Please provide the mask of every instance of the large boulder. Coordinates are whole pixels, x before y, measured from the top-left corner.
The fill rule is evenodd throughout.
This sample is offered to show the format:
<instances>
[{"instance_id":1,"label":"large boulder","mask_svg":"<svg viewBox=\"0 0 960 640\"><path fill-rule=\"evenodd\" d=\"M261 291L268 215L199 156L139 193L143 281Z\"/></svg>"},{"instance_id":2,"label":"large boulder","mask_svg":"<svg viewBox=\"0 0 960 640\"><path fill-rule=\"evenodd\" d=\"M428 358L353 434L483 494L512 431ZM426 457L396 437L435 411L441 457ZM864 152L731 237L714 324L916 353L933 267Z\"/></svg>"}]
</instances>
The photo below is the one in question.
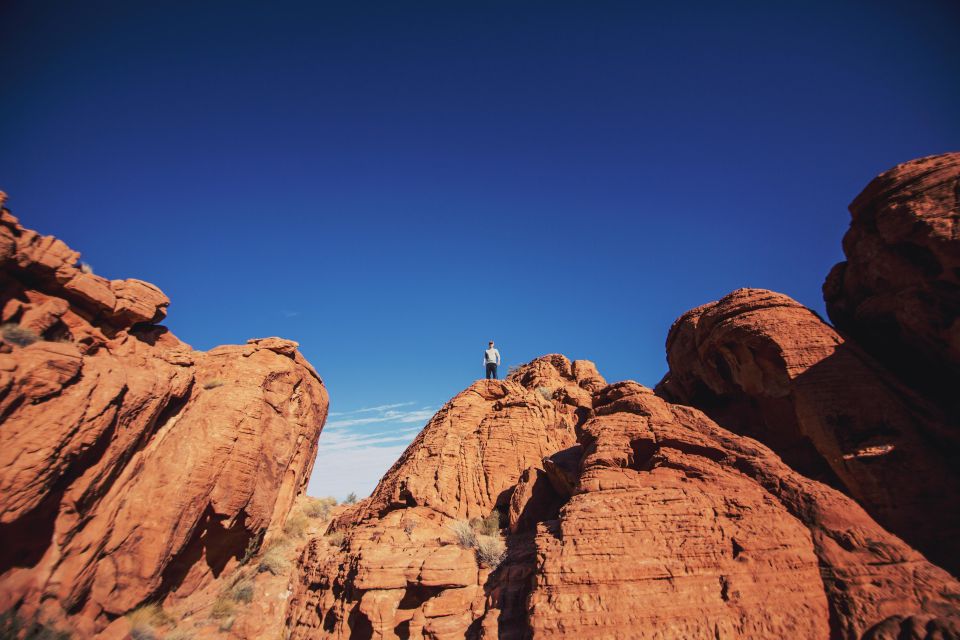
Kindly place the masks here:
<instances>
[{"instance_id":1,"label":"large boulder","mask_svg":"<svg viewBox=\"0 0 960 640\"><path fill-rule=\"evenodd\" d=\"M851 225L842 242L846 260L833 267L823 287L828 314L840 332L851 337L910 384L935 395L960 417L960 407L955 390L960 376L960 152L920 158L897 166L874 179L850 205Z\"/></svg>"},{"instance_id":2,"label":"large boulder","mask_svg":"<svg viewBox=\"0 0 960 640\"><path fill-rule=\"evenodd\" d=\"M67 623L79 637L87 637L143 603L184 597L237 566L246 549L284 521L296 495L305 489L329 402L322 381L290 341L272 337L198 353L155 322L163 317L169 301L158 288L142 281L100 279L77 263L79 255L59 240L23 228L5 208L0 215L0 305L4 323L0 345L0 610Z\"/></svg>"},{"instance_id":3,"label":"large boulder","mask_svg":"<svg viewBox=\"0 0 960 640\"><path fill-rule=\"evenodd\" d=\"M666 399L698 407L726 428L764 442L797 471L848 493L881 524L954 573L960 570L960 473L955 461L960 448L960 436L935 404L923 399L855 345L848 342L810 310L784 295L764 290L740 289L715 302L690 310L675 322L666 341L670 372L657 389Z\"/></svg>"}]
</instances>

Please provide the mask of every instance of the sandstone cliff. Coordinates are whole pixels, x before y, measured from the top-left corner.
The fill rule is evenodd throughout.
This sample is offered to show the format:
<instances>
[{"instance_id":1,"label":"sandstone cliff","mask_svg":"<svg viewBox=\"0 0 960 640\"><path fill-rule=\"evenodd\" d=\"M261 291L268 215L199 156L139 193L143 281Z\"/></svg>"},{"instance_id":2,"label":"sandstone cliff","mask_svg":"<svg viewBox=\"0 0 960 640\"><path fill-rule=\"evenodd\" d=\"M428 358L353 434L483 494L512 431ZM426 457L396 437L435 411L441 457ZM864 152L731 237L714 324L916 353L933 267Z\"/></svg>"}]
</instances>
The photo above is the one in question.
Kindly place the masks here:
<instances>
[{"instance_id":1,"label":"sandstone cliff","mask_svg":"<svg viewBox=\"0 0 960 640\"><path fill-rule=\"evenodd\" d=\"M65 623L80 637L89 636L144 602L182 598L234 568L250 543L281 524L309 478L329 401L321 379L289 340L269 338L197 352L155 323L163 319L169 300L155 286L136 280L106 280L77 265L79 255L57 239L23 228L6 208L0 214L0 310L3 324L0 347L0 608Z\"/></svg>"},{"instance_id":2,"label":"sandstone cliff","mask_svg":"<svg viewBox=\"0 0 960 640\"><path fill-rule=\"evenodd\" d=\"M291 600L289 620L293 638L524 638L528 637L641 638L858 638L882 625L900 627L921 620L934 631L952 628L960 584L877 523L850 498L793 470L762 444L726 431L696 409L668 403L634 382L606 385L590 363L549 355L519 369L505 382L478 381L439 412L380 483L371 498L341 515L334 526L344 537L333 551L318 539L302 557L303 574ZM484 549L463 541L464 517L501 513L506 553L491 563ZM489 469L498 469L498 483L489 491ZM584 379L571 374L576 370L592 372Z\"/></svg>"},{"instance_id":3,"label":"sandstone cliff","mask_svg":"<svg viewBox=\"0 0 960 640\"><path fill-rule=\"evenodd\" d=\"M951 153L905 162L875 178L850 205L851 225L842 242L847 260L834 266L823 287L828 313L835 326L903 377L907 383L934 395L948 407L956 420L960 419L960 404L956 392L960 371L960 153Z\"/></svg>"},{"instance_id":4,"label":"sandstone cliff","mask_svg":"<svg viewBox=\"0 0 960 640\"><path fill-rule=\"evenodd\" d=\"M960 449L960 434L935 404L908 388L858 346L847 341L812 312L786 296L763 290L741 290L684 314L673 326L666 341L670 372L657 389L666 398L701 408L722 426L766 443L797 471L847 492L880 523L946 568L960 572L960 471L953 454Z\"/></svg>"},{"instance_id":5,"label":"sandstone cliff","mask_svg":"<svg viewBox=\"0 0 960 640\"><path fill-rule=\"evenodd\" d=\"M365 501L337 517L326 538L308 545L286 621L294 638L832 638L839 639L960 638L960 583L944 568L958 572L960 514L956 419L949 391L956 382L953 337L957 327L957 154L905 164L880 177L854 202L852 227L845 240L848 262L834 269L824 289L840 333L787 296L760 290L742 290L686 313L672 327L667 344L670 371L655 392L631 381L607 385L592 364L551 355L525 365L503 382L478 381L442 408Z\"/></svg>"}]
</instances>

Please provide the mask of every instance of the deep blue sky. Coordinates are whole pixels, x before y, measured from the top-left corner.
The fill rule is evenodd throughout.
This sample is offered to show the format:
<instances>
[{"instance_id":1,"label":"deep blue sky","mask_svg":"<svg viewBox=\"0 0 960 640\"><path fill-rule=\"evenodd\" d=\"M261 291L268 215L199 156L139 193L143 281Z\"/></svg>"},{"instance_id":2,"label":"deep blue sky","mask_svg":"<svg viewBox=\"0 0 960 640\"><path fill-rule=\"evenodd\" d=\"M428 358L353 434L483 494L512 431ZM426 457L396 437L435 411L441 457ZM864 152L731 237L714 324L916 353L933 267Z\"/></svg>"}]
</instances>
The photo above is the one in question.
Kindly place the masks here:
<instances>
[{"instance_id":1,"label":"deep blue sky","mask_svg":"<svg viewBox=\"0 0 960 640\"><path fill-rule=\"evenodd\" d=\"M25 225L64 238L103 276L145 278L172 297L168 327L198 349L272 334L294 338L325 379L338 414L391 403L402 406L342 416L321 442L336 442L316 470L313 492L366 492L426 414L481 374L481 349L493 337L510 365L550 351L595 360L609 380L632 378L652 386L665 371L663 344L669 325L681 312L743 286L775 288L822 312L820 285L830 266L841 258L840 239L848 224L847 204L877 172L914 157L960 148L960 13L955 2L774 2L641 5L633 2L339 2L40 2L17 0L0 6L0 185ZM377 460L363 458L376 443Z\"/></svg>"}]
</instances>

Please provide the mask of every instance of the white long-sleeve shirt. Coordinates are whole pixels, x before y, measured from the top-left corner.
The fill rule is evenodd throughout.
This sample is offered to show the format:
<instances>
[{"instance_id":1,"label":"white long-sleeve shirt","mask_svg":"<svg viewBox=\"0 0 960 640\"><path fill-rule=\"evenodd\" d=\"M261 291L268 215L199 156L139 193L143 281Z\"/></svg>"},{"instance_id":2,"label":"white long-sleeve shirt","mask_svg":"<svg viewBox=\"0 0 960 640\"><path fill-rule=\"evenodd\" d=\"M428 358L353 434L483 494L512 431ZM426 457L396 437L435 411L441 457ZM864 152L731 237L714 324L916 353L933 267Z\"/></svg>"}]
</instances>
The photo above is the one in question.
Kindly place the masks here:
<instances>
[{"instance_id":1,"label":"white long-sleeve shirt","mask_svg":"<svg viewBox=\"0 0 960 640\"><path fill-rule=\"evenodd\" d=\"M484 365L489 363L493 363L499 366L501 361L500 355L499 351L495 348L490 348L484 351Z\"/></svg>"}]
</instances>

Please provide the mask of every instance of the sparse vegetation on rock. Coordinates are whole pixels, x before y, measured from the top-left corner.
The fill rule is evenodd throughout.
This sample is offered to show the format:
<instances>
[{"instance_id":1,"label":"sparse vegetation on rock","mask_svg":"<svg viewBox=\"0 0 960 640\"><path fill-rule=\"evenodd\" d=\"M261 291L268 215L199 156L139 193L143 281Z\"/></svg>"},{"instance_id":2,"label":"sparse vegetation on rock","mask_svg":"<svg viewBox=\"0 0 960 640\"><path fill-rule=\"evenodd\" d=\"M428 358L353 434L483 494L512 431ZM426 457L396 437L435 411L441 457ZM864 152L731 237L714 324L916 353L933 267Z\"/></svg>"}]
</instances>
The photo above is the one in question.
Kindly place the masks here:
<instances>
[{"instance_id":1,"label":"sparse vegetation on rock","mask_svg":"<svg viewBox=\"0 0 960 640\"><path fill-rule=\"evenodd\" d=\"M475 518L469 521L460 520L453 522L450 526L461 547L475 550L479 562L484 566L493 569L500 565L506 554L506 546L500 528L500 513L496 510L485 518Z\"/></svg>"},{"instance_id":2,"label":"sparse vegetation on rock","mask_svg":"<svg viewBox=\"0 0 960 640\"><path fill-rule=\"evenodd\" d=\"M5 342L21 347L25 347L38 341L42 338L33 330L15 323L5 323L0 326L0 334Z\"/></svg>"}]
</instances>

